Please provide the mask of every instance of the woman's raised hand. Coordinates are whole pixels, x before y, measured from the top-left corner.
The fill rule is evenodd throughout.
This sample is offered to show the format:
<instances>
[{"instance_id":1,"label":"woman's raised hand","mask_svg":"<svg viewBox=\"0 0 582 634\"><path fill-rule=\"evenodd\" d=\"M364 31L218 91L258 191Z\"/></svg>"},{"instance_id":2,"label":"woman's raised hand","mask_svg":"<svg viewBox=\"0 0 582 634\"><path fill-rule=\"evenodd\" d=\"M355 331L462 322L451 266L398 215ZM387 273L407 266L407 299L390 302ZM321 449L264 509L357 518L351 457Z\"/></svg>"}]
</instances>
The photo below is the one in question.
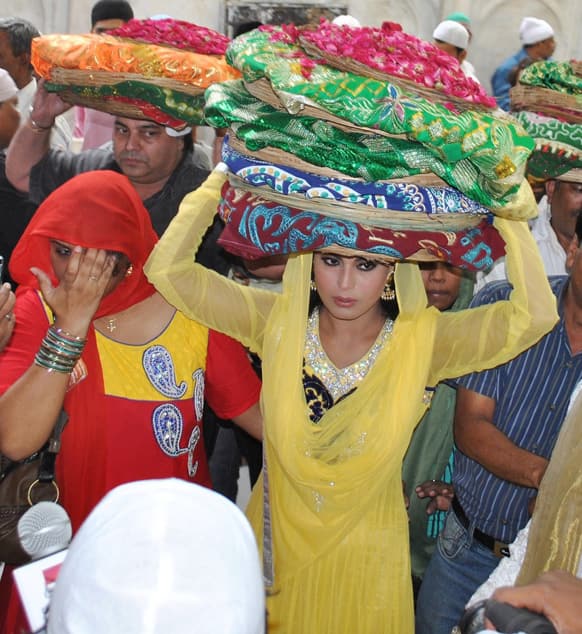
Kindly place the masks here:
<instances>
[{"instance_id":1,"label":"woman's raised hand","mask_svg":"<svg viewBox=\"0 0 582 634\"><path fill-rule=\"evenodd\" d=\"M55 324L75 336L84 337L102 298L110 288L110 284L117 257L101 249L86 249L76 246L72 252L58 286L54 287L49 277L44 271L34 267L30 269L38 280L41 291L45 300L55 315Z\"/></svg>"}]
</instances>

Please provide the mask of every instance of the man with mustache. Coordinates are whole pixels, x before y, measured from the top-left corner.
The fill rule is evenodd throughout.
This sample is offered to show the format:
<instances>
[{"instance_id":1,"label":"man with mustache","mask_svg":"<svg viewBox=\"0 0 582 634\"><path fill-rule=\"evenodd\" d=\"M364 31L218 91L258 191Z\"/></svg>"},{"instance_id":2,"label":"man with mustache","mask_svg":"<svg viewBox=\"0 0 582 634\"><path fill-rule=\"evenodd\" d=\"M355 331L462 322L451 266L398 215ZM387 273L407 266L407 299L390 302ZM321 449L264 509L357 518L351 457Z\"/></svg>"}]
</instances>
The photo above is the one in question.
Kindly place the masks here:
<instances>
[{"instance_id":1,"label":"man with mustache","mask_svg":"<svg viewBox=\"0 0 582 634\"><path fill-rule=\"evenodd\" d=\"M561 176L547 180L544 184L545 194L538 204L539 216L531 222L532 233L536 241L548 276L566 274L566 260L568 246L575 234L576 222L578 217L582 212L582 169L574 169ZM504 260L502 259L495 263L492 269L485 276L481 273L477 275L477 285L475 289L479 290L488 282L504 280L506 276Z\"/></svg>"},{"instance_id":2,"label":"man with mustache","mask_svg":"<svg viewBox=\"0 0 582 634\"><path fill-rule=\"evenodd\" d=\"M29 117L21 125L9 147L6 166L7 177L17 189L27 192L34 202L40 203L55 189L75 175L86 171L107 169L123 173L135 187L151 217L156 234L161 235L175 214L184 195L196 188L207 178L209 163L194 147L190 127L178 132L151 121L116 117L111 149L95 149L77 153L51 150L49 144L50 131L57 115L69 108L56 94L48 94L41 80ZM212 245L212 258L215 259L216 246ZM215 268L213 261L205 265Z\"/></svg>"}]
</instances>

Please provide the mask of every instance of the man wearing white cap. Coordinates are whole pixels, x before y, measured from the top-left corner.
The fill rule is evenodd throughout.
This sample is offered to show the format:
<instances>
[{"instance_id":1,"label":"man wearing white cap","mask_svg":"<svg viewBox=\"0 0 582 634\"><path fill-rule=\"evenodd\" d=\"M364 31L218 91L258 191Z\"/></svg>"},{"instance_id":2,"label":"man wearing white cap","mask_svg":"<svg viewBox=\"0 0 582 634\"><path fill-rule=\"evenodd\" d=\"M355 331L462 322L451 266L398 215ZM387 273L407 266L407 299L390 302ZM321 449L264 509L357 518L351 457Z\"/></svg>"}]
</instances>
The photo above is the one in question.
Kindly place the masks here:
<instances>
[{"instance_id":1,"label":"man wearing white cap","mask_svg":"<svg viewBox=\"0 0 582 634\"><path fill-rule=\"evenodd\" d=\"M467 50L470 38L468 29L457 21L447 19L438 24L433 33L433 43L441 50L456 58L466 76L470 77L479 83L477 78L474 74L469 72L463 67L467 54Z\"/></svg>"},{"instance_id":2,"label":"man wearing white cap","mask_svg":"<svg viewBox=\"0 0 582 634\"><path fill-rule=\"evenodd\" d=\"M522 48L519 52L503 61L493 74L491 81L493 94L497 100L499 106L505 110L509 110L510 106L509 92L511 87L509 76L511 72L523 59L528 58L534 61L544 60L550 58L555 49L554 31L547 21L533 17L523 17L519 31Z\"/></svg>"},{"instance_id":3,"label":"man wearing white cap","mask_svg":"<svg viewBox=\"0 0 582 634\"><path fill-rule=\"evenodd\" d=\"M348 14L337 15L333 20L332 23L341 26L348 26L352 28L357 28L361 27L360 21L356 18Z\"/></svg>"}]
</instances>

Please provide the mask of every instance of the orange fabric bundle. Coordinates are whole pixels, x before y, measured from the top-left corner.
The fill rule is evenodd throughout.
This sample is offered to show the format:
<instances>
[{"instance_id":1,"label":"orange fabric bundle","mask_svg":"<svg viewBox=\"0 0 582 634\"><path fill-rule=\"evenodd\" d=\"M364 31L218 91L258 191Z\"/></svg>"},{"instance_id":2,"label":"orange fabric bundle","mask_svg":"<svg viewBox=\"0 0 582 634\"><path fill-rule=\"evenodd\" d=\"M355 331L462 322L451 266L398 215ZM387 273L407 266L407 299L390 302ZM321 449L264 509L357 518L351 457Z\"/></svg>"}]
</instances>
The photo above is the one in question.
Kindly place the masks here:
<instances>
[{"instance_id":1,"label":"orange fabric bundle","mask_svg":"<svg viewBox=\"0 0 582 634\"><path fill-rule=\"evenodd\" d=\"M223 56L209 56L169 47L130 41L107 35L87 34L82 35L55 34L36 37L32 43L32 63L37 73L45 79L52 80L54 68L78 71L102 71L138 75L141 80L154 80L160 78L166 78L175 82L189 85L203 91L212 83L239 78L241 73L228 65ZM91 83L91 73L87 72L87 82ZM78 83L82 83L80 76Z\"/></svg>"}]
</instances>

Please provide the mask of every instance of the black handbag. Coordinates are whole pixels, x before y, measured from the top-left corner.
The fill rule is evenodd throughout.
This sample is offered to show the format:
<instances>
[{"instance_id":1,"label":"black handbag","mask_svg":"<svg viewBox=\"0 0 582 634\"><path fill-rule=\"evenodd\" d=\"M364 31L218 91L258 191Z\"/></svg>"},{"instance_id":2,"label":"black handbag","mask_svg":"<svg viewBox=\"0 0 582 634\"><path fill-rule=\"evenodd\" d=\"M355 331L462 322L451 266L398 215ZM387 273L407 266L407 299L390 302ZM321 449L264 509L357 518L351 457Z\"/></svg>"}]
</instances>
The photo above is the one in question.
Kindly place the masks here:
<instances>
[{"instance_id":1,"label":"black handbag","mask_svg":"<svg viewBox=\"0 0 582 634\"><path fill-rule=\"evenodd\" d=\"M57 502L60 494L55 477L55 461L60 448L60 438L68 417L65 411L61 410L51 436L43 448L26 459L19 461L12 461L0 454L0 561L12 565L21 565L30 561L30 556L22 549L17 529L18 523L23 514L32 506L41 501Z\"/></svg>"}]
</instances>

